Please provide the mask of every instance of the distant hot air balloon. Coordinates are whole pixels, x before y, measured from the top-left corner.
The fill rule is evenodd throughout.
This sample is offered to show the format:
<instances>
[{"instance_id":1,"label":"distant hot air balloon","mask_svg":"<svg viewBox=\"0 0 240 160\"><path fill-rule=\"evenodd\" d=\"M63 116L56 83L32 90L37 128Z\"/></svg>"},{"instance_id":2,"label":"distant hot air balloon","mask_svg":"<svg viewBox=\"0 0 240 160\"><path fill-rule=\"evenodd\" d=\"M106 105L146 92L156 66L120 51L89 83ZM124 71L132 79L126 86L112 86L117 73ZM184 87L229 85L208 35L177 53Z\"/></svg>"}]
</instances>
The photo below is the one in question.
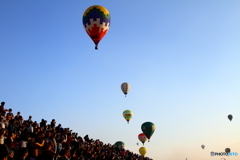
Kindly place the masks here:
<instances>
[{"instance_id":1,"label":"distant hot air balloon","mask_svg":"<svg viewBox=\"0 0 240 160\"><path fill-rule=\"evenodd\" d=\"M139 145L138 141L137 144L138 145Z\"/></svg>"},{"instance_id":2,"label":"distant hot air balloon","mask_svg":"<svg viewBox=\"0 0 240 160\"><path fill-rule=\"evenodd\" d=\"M129 123L130 119L132 118L133 114L131 110L125 110L123 113L123 117L125 118L128 123Z\"/></svg>"},{"instance_id":3,"label":"distant hot air balloon","mask_svg":"<svg viewBox=\"0 0 240 160\"><path fill-rule=\"evenodd\" d=\"M83 19L82 19L84 27L87 33L91 39L92 39L96 46L95 45L95 49L98 49L98 45L101 40L105 35L108 31L110 26L110 14L108 10L102 6L97 5L93 5L95 6L92 6L87 9L86 10L83 15Z\"/></svg>"},{"instance_id":4,"label":"distant hot air balloon","mask_svg":"<svg viewBox=\"0 0 240 160\"><path fill-rule=\"evenodd\" d=\"M147 149L145 147L141 147L140 149L139 147L139 153L143 156L147 153Z\"/></svg>"},{"instance_id":5,"label":"distant hot air balloon","mask_svg":"<svg viewBox=\"0 0 240 160\"><path fill-rule=\"evenodd\" d=\"M234 117L230 114L228 115L228 119L231 121L233 118Z\"/></svg>"},{"instance_id":6,"label":"distant hot air balloon","mask_svg":"<svg viewBox=\"0 0 240 160\"><path fill-rule=\"evenodd\" d=\"M151 122L146 122L142 124L141 128L146 137L149 139L148 141L149 143L150 139L154 132L156 128L154 124Z\"/></svg>"},{"instance_id":7,"label":"distant hot air balloon","mask_svg":"<svg viewBox=\"0 0 240 160\"><path fill-rule=\"evenodd\" d=\"M121 149L122 148L124 148L125 144L121 141L117 141L114 145L117 147Z\"/></svg>"},{"instance_id":8,"label":"distant hot air balloon","mask_svg":"<svg viewBox=\"0 0 240 160\"><path fill-rule=\"evenodd\" d=\"M140 133L138 136L138 138L143 144L144 146L144 144L147 139L147 138L144 133Z\"/></svg>"},{"instance_id":9,"label":"distant hot air balloon","mask_svg":"<svg viewBox=\"0 0 240 160\"><path fill-rule=\"evenodd\" d=\"M226 153L230 153L231 152L230 148L226 148L225 151Z\"/></svg>"},{"instance_id":10,"label":"distant hot air balloon","mask_svg":"<svg viewBox=\"0 0 240 160\"><path fill-rule=\"evenodd\" d=\"M130 84L129 84L125 82L123 84L122 82L121 89L124 94L125 94L125 98L128 93L130 89Z\"/></svg>"},{"instance_id":11,"label":"distant hot air balloon","mask_svg":"<svg viewBox=\"0 0 240 160\"><path fill-rule=\"evenodd\" d=\"M201 145L201 148L204 149L205 147L205 145Z\"/></svg>"}]
</instances>

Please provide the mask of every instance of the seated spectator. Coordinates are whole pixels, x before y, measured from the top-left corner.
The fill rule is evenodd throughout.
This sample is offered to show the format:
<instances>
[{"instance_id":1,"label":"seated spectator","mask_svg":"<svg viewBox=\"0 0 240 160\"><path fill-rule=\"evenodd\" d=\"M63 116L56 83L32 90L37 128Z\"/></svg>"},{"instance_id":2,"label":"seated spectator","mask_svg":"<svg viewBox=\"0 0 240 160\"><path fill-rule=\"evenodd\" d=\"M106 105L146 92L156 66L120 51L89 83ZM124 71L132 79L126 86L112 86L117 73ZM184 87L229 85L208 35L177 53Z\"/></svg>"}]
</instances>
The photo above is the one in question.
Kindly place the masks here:
<instances>
[{"instance_id":1,"label":"seated spectator","mask_svg":"<svg viewBox=\"0 0 240 160\"><path fill-rule=\"evenodd\" d=\"M8 146L8 148L12 149L10 150L14 150L18 149L18 143L16 139L16 133L11 132L7 135L9 136L6 138L4 143Z\"/></svg>"},{"instance_id":2,"label":"seated spectator","mask_svg":"<svg viewBox=\"0 0 240 160\"><path fill-rule=\"evenodd\" d=\"M28 160L40 160L39 156L38 155L38 149L36 148L31 148L30 151L30 153L27 159Z\"/></svg>"},{"instance_id":3,"label":"seated spectator","mask_svg":"<svg viewBox=\"0 0 240 160\"><path fill-rule=\"evenodd\" d=\"M63 149L60 153L59 155L61 156L57 159L60 160L71 160L67 157L69 156L69 151L67 149Z\"/></svg>"},{"instance_id":4,"label":"seated spectator","mask_svg":"<svg viewBox=\"0 0 240 160\"><path fill-rule=\"evenodd\" d=\"M20 148L18 153L18 157L17 160L28 160L26 159L28 155L28 149L26 148Z\"/></svg>"},{"instance_id":5,"label":"seated spectator","mask_svg":"<svg viewBox=\"0 0 240 160\"><path fill-rule=\"evenodd\" d=\"M8 160L8 150L6 146L4 145L0 145L0 160Z\"/></svg>"},{"instance_id":6,"label":"seated spectator","mask_svg":"<svg viewBox=\"0 0 240 160\"><path fill-rule=\"evenodd\" d=\"M43 153L44 160L54 160L55 154L56 153L52 150L52 146L50 144L46 144L44 148Z\"/></svg>"},{"instance_id":7,"label":"seated spectator","mask_svg":"<svg viewBox=\"0 0 240 160\"><path fill-rule=\"evenodd\" d=\"M15 154L13 150L8 150L8 160L15 160L14 155L15 157Z\"/></svg>"}]
</instances>

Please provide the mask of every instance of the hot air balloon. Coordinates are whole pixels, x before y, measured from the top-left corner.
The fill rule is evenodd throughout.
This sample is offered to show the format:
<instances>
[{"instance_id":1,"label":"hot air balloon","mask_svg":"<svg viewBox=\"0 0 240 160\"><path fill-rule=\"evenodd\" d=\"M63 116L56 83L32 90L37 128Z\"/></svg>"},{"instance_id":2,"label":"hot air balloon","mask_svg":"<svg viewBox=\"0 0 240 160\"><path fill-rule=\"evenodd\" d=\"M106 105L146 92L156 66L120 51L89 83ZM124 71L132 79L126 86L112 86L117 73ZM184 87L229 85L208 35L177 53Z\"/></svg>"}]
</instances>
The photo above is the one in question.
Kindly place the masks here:
<instances>
[{"instance_id":1,"label":"hot air balloon","mask_svg":"<svg viewBox=\"0 0 240 160\"><path fill-rule=\"evenodd\" d=\"M230 120L231 121L233 117L230 113L228 116L229 121Z\"/></svg>"},{"instance_id":2,"label":"hot air balloon","mask_svg":"<svg viewBox=\"0 0 240 160\"><path fill-rule=\"evenodd\" d=\"M201 145L201 148L204 149L205 147L205 145Z\"/></svg>"},{"instance_id":3,"label":"hot air balloon","mask_svg":"<svg viewBox=\"0 0 240 160\"><path fill-rule=\"evenodd\" d=\"M139 153L143 156L147 153L147 149L145 147L141 147L140 149L139 147Z\"/></svg>"},{"instance_id":4,"label":"hot air balloon","mask_svg":"<svg viewBox=\"0 0 240 160\"><path fill-rule=\"evenodd\" d=\"M225 151L226 153L230 153L231 152L230 148L226 148Z\"/></svg>"},{"instance_id":5,"label":"hot air balloon","mask_svg":"<svg viewBox=\"0 0 240 160\"><path fill-rule=\"evenodd\" d=\"M226 148L225 151L227 154L228 154L232 151L231 150L230 148ZM230 155L228 155L228 156L229 156Z\"/></svg>"},{"instance_id":6,"label":"hot air balloon","mask_svg":"<svg viewBox=\"0 0 240 160\"><path fill-rule=\"evenodd\" d=\"M133 114L131 110L125 110L123 113L123 117L125 118L128 123L129 123L130 119L132 118Z\"/></svg>"},{"instance_id":7,"label":"hot air balloon","mask_svg":"<svg viewBox=\"0 0 240 160\"><path fill-rule=\"evenodd\" d=\"M140 133L138 136L138 138L143 144L144 146L144 144L147 139L147 138L144 133Z\"/></svg>"},{"instance_id":8,"label":"hot air balloon","mask_svg":"<svg viewBox=\"0 0 240 160\"><path fill-rule=\"evenodd\" d=\"M146 122L142 124L141 128L146 137L149 139L148 141L149 143L150 139L154 132L156 128L154 124L151 122Z\"/></svg>"},{"instance_id":9,"label":"hot air balloon","mask_svg":"<svg viewBox=\"0 0 240 160\"><path fill-rule=\"evenodd\" d=\"M110 14L108 10L102 6L97 5L93 5L95 6L92 6L87 9L86 10L83 15L83 19L82 19L84 27L87 33L91 39L92 39L96 46L95 45L95 49L98 49L98 45L102 38L105 36L109 29L110 25Z\"/></svg>"},{"instance_id":10,"label":"hot air balloon","mask_svg":"<svg viewBox=\"0 0 240 160\"><path fill-rule=\"evenodd\" d=\"M137 144L138 145L139 145L138 141Z\"/></svg>"},{"instance_id":11,"label":"hot air balloon","mask_svg":"<svg viewBox=\"0 0 240 160\"><path fill-rule=\"evenodd\" d=\"M125 94L125 98L128 93L130 89L130 84L129 84L125 82L123 84L122 82L121 89L124 94Z\"/></svg>"},{"instance_id":12,"label":"hot air balloon","mask_svg":"<svg viewBox=\"0 0 240 160\"><path fill-rule=\"evenodd\" d=\"M124 148L125 144L121 141L117 141L115 144L115 146L121 149L122 148Z\"/></svg>"}]
</instances>

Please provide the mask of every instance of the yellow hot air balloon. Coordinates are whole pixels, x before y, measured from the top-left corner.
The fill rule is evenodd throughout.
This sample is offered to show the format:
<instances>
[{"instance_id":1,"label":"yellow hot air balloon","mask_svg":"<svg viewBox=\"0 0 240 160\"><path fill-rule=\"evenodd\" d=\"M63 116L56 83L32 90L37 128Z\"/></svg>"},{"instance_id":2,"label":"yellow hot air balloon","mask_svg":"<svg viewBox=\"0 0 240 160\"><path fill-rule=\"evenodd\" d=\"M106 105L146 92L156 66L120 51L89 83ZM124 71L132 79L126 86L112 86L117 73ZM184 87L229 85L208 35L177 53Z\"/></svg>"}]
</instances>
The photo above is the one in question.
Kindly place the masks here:
<instances>
[{"instance_id":1,"label":"yellow hot air balloon","mask_svg":"<svg viewBox=\"0 0 240 160\"><path fill-rule=\"evenodd\" d=\"M139 147L139 153L143 156L147 153L147 149L145 147L141 147L140 149Z\"/></svg>"},{"instance_id":2,"label":"yellow hot air balloon","mask_svg":"<svg viewBox=\"0 0 240 160\"><path fill-rule=\"evenodd\" d=\"M125 118L128 123L129 123L130 119L132 118L133 114L131 110L125 110L123 113L123 117Z\"/></svg>"},{"instance_id":3,"label":"yellow hot air balloon","mask_svg":"<svg viewBox=\"0 0 240 160\"><path fill-rule=\"evenodd\" d=\"M130 89L130 84L129 84L125 82L123 84L122 82L121 89L124 94L125 94L125 98L128 93Z\"/></svg>"}]
</instances>

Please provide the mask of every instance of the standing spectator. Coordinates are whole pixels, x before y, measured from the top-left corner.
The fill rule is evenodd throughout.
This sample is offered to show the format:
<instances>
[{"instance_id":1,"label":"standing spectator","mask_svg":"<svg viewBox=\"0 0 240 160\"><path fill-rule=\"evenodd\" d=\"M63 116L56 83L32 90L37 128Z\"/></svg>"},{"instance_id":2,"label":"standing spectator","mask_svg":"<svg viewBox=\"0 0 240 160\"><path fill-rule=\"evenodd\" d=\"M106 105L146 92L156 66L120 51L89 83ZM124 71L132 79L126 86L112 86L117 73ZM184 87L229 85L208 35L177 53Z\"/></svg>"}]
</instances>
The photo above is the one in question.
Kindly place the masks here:
<instances>
[{"instance_id":1,"label":"standing spectator","mask_svg":"<svg viewBox=\"0 0 240 160\"><path fill-rule=\"evenodd\" d=\"M43 153L43 147L45 143L44 137L43 136L43 132L39 132L37 135L35 142L35 146L38 150L39 157L41 158Z\"/></svg>"},{"instance_id":2,"label":"standing spectator","mask_svg":"<svg viewBox=\"0 0 240 160\"><path fill-rule=\"evenodd\" d=\"M28 132L32 134L34 130L33 125L32 127L33 122L29 122L28 120L28 125L27 126Z\"/></svg>"},{"instance_id":3,"label":"standing spectator","mask_svg":"<svg viewBox=\"0 0 240 160\"><path fill-rule=\"evenodd\" d=\"M15 119L19 119L21 115L21 113L19 112L17 112L17 116L16 114Z\"/></svg>"},{"instance_id":4,"label":"standing spectator","mask_svg":"<svg viewBox=\"0 0 240 160\"><path fill-rule=\"evenodd\" d=\"M56 154L57 152L57 143L55 137L56 139L56 134L53 132L52 132L50 137L50 141L52 145L53 150Z\"/></svg>"},{"instance_id":5,"label":"standing spectator","mask_svg":"<svg viewBox=\"0 0 240 160\"><path fill-rule=\"evenodd\" d=\"M52 119L51 124L52 129L55 129L55 125L56 123L55 119Z\"/></svg>"},{"instance_id":6,"label":"standing spectator","mask_svg":"<svg viewBox=\"0 0 240 160\"><path fill-rule=\"evenodd\" d=\"M5 127L6 128L8 128L9 124L9 121L12 119L10 117L6 117L8 118L4 121Z\"/></svg>"},{"instance_id":7,"label":"standing spectator","mask_svg":"<svg viewBox=\"0 0 240 160\"><path fill-rule=\"evenodd\" d=\"M40 127L44 127L45 130L46 128L46 124L44 119L42 119L42 121L40 123Z\"/></svg>"},{"instance_id":8,"label":"standing spectator","mask_svg":"<svg viewBox=\"0 0 240 160\"><path fill-rule=\"evenodd\" d=\"M0 144L4 144L5 136L6 130L4 129L0 129Z\"/></svg>"},{"instance_id":9,"label":"standing spectator","mask_svg":"<svg viewBox=\"0 0 240 160\"><path fill-rule=\"evenodd\" d=\"M29 116L28 122L34 122L32 120L32 116Z\"/></svg>"},{"instance_id":10,"label":"standing spectator","mask_svg":"<svg viewBox=\"0 0 240 160\"><path fill-rule=\"evenodd\" d=\"M10 108L6 116L8 118L9 116L11 120L12 119L14 118L14 114L12 113L12 109Z\"/></svg>"},{"instance_id":11,"label":"standing spectator","mask_svg":"<svg viewBox=\"0 0 240 160\"><path fill-rule=\"evenodd\" d=\"M4 124L3 119L4 118L0 117L0 129L5 129L5 122Z\"/></svg>"},{"instance_id":12,"label":"standing spectator","mask_svg":"<svg viewBox=\"0 0 240 160\"><path fill-rule=\"evenodd\" d=\"M6 111L7 111L9 110L5 109L4 110L5 102L1 102L0 109L0 115L5 115Z\"/></svg>"},{"instance_id":13,"label":"standing spectator","mask_svg":"<svg viewBox=\"0 0 240 160\"><path fill-rule=\"evenodd\" d=\"M60 133L64 130L63 129L61 125L60 123L56 128L56 132L59 133Z\"/></svg>"},{"instance_id":14,"label":"standing spectator","mask_svg":"<svg viewBox=\"0 0 240 160\"><path fill-rule=\"evenodd\" d=\"M8 127L8 130L13 133L17 133L17 126L15 124L15 119L12 119L12 121L11 119Z\"/></svg>"},{"instance_id":15,"label":"standing spectator","mask_svg":"<svg viewBox=\"0 0 240 160\"><path fill-rule=\"evenodd\" d=\"M23 118L20 114L20 116L15 116L15 122L14 122L16 126L16 127L20 127L23 123Z\"/></svg>"}]
</instances>

